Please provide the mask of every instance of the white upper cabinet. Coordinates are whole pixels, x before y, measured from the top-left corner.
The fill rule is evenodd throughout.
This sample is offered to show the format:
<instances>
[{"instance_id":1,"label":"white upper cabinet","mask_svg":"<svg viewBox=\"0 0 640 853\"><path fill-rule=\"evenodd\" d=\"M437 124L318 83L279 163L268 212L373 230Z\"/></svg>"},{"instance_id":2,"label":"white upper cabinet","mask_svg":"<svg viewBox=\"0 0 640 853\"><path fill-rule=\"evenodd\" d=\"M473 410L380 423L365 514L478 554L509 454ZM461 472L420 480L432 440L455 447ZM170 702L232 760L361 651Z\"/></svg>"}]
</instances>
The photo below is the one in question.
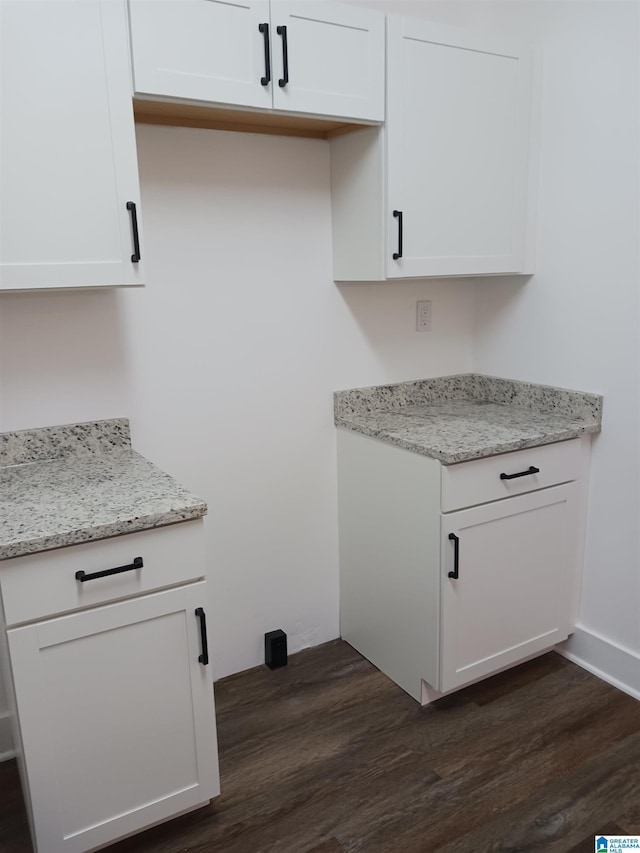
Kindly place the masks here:
<instances>
[{"instance_id":1,"label":"white upper cabinet","mask_svg":"<svg viewBox=\"0 0 640 853\"><path fill-rule=\"evenodd\" d=\"M139 238L133 224L139 213L139 182L127 52L126 10L124 4L91 0L4 0L0 4L1 105L0 240L0 289L9 290L143 284Z\"/></svg>"},{"instance_id":2,"label":"white upper cabinet","mask_svg":"<svg viewBox=\"0 0 640 853\"><path fill-rule=\"evenodd\" d=\"M334 193L334 218L335 278L339 280L518 273L530 271L536 175L534 56L532 50L500 42L490 37L424 21L390 16L387 22L387 120L384 130L370 130L332 141L332 186Z\"/></svg>"},{"instance_id":3,"label":"white upper cabinet","mask_svg":"<svg viewBox=\"0 0 640 853\"><path fill-rule=\"evenodd\" d=\"M403 215L402 257L394 258L399 252L399 230L392 227L387 262L387 277L514 272L522 269L524 262L530 113L531 109L531 58L521 50L488 38L433 24L394 18L389 19L388 204Z\"/></svg>"},{"instance_id":4,"label":"white upper cabinet","mask_svg":"<svg viewBox=\"0 0 640 853\"><path fill-rule=\"evenodd\" d=\"M130 0L129 8L135 94L199 101L213 101L247 107L272 107L271 87L260 82L265 73L263 30L269 39L269 0Z\"/></svg>"},{"instance_id":5,"label":"white upper cabinet","mask_svg":"<svg viewBox=\"0 0 640 853\"><path fill-rule=\"evenodd\" d=\"M277 109L380 121L384 121L384 16L345 4L291 0L271 0L273 55L273 66L276 79L273 84L273 106Z\"/></svg>"},{"instance_id":6,"label":"white upper cabinet","mask_svg":"<svg viewBox=\"0 0 640 853\"><path fill-rule=\"evenodd\" d=\"M250 0L243 2L228 0L129 0L134 86L136 98L168 99L373 121L384 121L384 16L374 11L355 8L346 4L284 0Z\"/></svg>"}]
</instances>

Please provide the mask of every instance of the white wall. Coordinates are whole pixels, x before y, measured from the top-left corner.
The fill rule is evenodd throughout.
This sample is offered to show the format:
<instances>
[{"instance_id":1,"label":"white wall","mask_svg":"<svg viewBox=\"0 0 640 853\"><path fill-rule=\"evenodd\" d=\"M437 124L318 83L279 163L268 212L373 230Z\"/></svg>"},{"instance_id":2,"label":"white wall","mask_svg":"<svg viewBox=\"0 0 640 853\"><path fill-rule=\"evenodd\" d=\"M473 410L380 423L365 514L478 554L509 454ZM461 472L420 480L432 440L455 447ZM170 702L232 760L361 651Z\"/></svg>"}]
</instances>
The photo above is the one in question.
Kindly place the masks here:
<instances>
[{"instance_id":1,"label":"white wall","mask_svg":"<svg viewBox=\"0 0 640 853\"><path fill-rule=\"evenodd\" d=\"M468 282L336 285L332 282L328 144L322 141L143 126L138 131L147 288L127 291L3 295L0 301L0 382L4 430L122 415L130 416L134 446L208 501L207 533L215 676L219 677L263 662L263 632L281 627L289 634L291 651L338 636L338 589L335 442L331 396L334 389L471 370L473 298ZM416 299L433 299L434 332L420 335L414 331Z\"/></svg>"}]
</instances>

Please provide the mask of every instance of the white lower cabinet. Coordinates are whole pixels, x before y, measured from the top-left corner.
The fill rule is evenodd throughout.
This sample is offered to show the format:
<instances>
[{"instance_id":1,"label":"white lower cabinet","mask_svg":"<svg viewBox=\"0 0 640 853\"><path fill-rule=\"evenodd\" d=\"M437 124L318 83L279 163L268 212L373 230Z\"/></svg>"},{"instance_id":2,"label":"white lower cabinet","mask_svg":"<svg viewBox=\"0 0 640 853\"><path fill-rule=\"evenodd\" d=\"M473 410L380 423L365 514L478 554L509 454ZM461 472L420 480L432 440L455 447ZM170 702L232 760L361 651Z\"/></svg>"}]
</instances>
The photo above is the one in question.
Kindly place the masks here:
<instances>
[{"instance_id":1,"label":"white lower cabinet","mask_svg":"<svg viewBox=\"0 0 640 853\"><path fill-rule=\"evenodd\" d=\"M41 853L83 853L204 804L219 793L219 783L213 691L206 634L206 583L202 580L7 629L7 650L12 678L10 693L14 704L18 754L35 849ZM117 538L143 555L144 538L134 535ZM74 548L69 548L69 583L82 585L75 579ZM170 544L172 530L156 532ZM110 584L110 578L96 578L90 584ZM29 580L29 565L25 565L25 585ZM79 547L100 549L101 543Z\"/></svg>"},{"instance_id":2,"label":"white lower cabinet","mask_svg":"<svg viewBox=\"0 0 640 853\"><path fill-rule=\"evenodd\" d=\"M584 502L583 480L588 460L588 439L574 440L452 466L355 433L340 430L338 447L341 601L341 636L416 699L421 700L423 681L433 694L446 693L540 653L568 637L575 623L579 595ZM442 511L451 502L458 504Z\"/></svg>"}]
</instances>

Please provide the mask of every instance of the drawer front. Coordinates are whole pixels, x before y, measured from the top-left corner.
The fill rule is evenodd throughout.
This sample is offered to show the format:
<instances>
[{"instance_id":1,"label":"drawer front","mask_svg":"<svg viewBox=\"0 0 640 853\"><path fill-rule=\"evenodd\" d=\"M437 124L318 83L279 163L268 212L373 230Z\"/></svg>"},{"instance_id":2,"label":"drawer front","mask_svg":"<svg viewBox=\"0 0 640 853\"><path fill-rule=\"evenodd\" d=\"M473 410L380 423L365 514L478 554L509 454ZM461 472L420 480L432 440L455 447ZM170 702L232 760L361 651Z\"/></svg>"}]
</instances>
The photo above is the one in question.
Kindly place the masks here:
<instances>
[{"instance_id":1,"label":"drawer front","mask_svg":"<svg viewBox=\"0 0 640 853\"><path fill-rule=\"evenodd\" d=\"M477 505L579 479L581 464L581 439L573 439L568 441L551 444L449 466L442 466L441 483L442 512L446 512Z\"/></svg>"},{"instance_id":2,"label":"drawer front","mask_svg":"<svg viewBox=\"0 0 640 853\"><path fill-rule=\"evenodd\" d=\"M0 584L6 624L10 626L138 595L204 577L205 567L203 521L199 519L174 525L17 558L0 563ZM130 566L137 557L142 558L143 566L106 576L82 580L76 579L76 571L89 575L122 566Z\"/></svg>"}]
</instances>

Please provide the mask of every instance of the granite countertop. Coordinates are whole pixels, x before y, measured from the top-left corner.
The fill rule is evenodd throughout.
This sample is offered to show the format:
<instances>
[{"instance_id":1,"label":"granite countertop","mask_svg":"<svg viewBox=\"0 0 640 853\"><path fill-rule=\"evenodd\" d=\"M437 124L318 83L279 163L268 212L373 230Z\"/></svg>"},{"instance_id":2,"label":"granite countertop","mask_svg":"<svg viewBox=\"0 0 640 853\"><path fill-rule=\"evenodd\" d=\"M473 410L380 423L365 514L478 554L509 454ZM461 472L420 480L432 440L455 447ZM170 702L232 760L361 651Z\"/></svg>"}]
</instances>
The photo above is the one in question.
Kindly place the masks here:
<instances>
[{"instance_id":1,"label":"granite countertop","mask_svg":"<svg viewBox=\"0 0 640 853\"><path fill-rule=\"evenodd\" d=\"M336 425L436 459L446 465L565 440L601 431L602 396L541 385L474 374L464 374L388 385L339 391L334 394L334 408Z\"/></svg>"},{"instance_id":2,"label":"granite countertop","mask_svg":"<svg viewBox=\"0 0 640 853\"><path fill-rule=\"evenodd\" d=\"M201 517L207 512L206 504L183 488L173 479L131 448L128 420L124 419L109 420L0 434L0 560L157 527Z\"/></svg>"}]
</instances>

